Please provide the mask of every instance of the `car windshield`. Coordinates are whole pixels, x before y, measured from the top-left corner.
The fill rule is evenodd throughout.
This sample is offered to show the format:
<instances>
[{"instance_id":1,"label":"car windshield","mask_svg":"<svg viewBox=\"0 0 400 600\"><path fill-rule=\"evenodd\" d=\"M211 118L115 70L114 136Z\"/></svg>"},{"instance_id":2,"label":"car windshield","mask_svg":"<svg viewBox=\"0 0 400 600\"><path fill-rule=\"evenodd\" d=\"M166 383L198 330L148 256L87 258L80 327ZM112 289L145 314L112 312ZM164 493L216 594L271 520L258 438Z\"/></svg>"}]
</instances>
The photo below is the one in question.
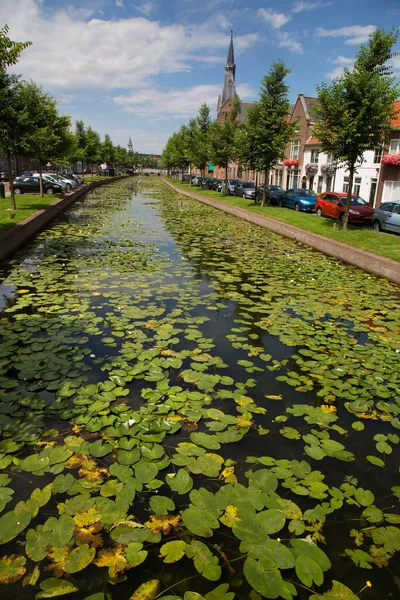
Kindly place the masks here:
<instances>
[{"instance_id":1,"label":"car windshield","mask_svg":"<svg viewBox=\"0 0 400 600\"><path fill-rule=\"evenodd\" d=\"M351 203L351 205L365 206L368 205L368 202L362 198L358 196L352 196ZM346 201L347 200L342 198L343 202L345 203Z\"/></svg>"},{"instance_id":2,"label":"car windshield","mask_svg":"<svg viewBox=\"0 0 400 600\"><path fill-rule=\"evenodd\" d=\"M237 179L231 179L230 181L229 179L229 184L232 185L236 185L241 181Z\"/></svg>"},{"instance_id":3,"label":"car windshield","mask_svg":"<svg viewBox=\"0 0 400 600\"><path fill-rule=\"evenodd\" d=\"M255 188L255 184L252 182L243 182L243 187L246 188Z\"/></svg>"},{"instance_id":4,"label":"car windshield","mask_svg":"<svg viewBox=\"0 0 400 600\"><path fill-rule=\"evenodd\" d=\"M269 187L270 192L271 191L283 191L283 188L281 186L271 185Z\"/></svg>"},{"instance_id":5,"label":"car windshield","mask_svg":"<svg viewBox=\"0 0 400 600\"><path fill-rule=\"evenodd\" d=\"M317 197L317 195L313 190L301 189L297 189L299 190L295 190L295 193L303 197Z\"/></svg>"}]
</instances>

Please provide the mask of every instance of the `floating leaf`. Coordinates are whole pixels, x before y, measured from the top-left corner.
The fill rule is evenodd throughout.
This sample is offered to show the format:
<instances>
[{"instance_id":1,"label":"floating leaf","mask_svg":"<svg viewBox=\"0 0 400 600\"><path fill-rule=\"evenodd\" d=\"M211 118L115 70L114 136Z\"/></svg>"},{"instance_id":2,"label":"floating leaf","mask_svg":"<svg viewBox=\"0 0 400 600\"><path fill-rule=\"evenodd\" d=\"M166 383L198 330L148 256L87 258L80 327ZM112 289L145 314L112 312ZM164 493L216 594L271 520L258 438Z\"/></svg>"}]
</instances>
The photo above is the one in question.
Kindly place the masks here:
<instances>
[{"instance_id":1,"label":"floating leaf","mask_svg":"<svg viewBox=\"0 0 400 600\"><path fill-rule=\"evenodd\" d=\"M270 559L266 559L256 560L252 558L247 558L244 564L244 574L250 586L264 597L273 599L278 598L281 594L283 581L280 571Z\"/></svg>"},{"instance_id":2,"label":"floating leaf","mask_svg":"<svg viewBox=\"0 0 400 600\"><path fill-rule=\"evenodd\" d=\"M62 579L52 578L48 578L40 583L40 587L42 591L35 595L35 600L39 600L43 598L51 598L66 595L80 590L71 582Z\"/></svg>"},{"instance_id":3,"label":"floating leaf","mask_svg":"<svg viewBox=\"0 0 400 600\"><path fill-rule=\"evenodd\" d=\"M173 563L179 561L185 554L186 546L186 542L177 540L166 543L160 549L160 555L164 557L164 563Z\"/></svg>"},{"instance_id":4,"label":"floating leaf","mask_svg":"<svg viewBox=\"0 0 400 600\"><path fill-rule=\"evenodd\" d=\"M25 557L21 556L17 556L13 554L9 556L4 556L0 558L0 584L6 584L13 583L19 579L25 574L26 570L25 565L26 561Z\"/></svg>"},{"instance_id":5,"label":"floating leaf","mask_svg":"<svg viewBox=\"0 0 400 600\"><path fill-rule=\"evenodd\" d=\"M160 590L161 584L159 580L151 580L142 584L134 593L129 600L152 600L156 597Z\"/></svg>"},{"instance_id":6,"label":"floating leaf","mask_svg":"<svg viewBox=\"0 0 400 600\"><path fill-rule=\"evenodd\" d=\"M88 544L84 544L75 548L71 552L67 557L65 565L65 571L68 573L75 573L80 571L87 567L93 560L96 553L96 550L93 548L89 548Z\"/></svg>"}]
</instances>

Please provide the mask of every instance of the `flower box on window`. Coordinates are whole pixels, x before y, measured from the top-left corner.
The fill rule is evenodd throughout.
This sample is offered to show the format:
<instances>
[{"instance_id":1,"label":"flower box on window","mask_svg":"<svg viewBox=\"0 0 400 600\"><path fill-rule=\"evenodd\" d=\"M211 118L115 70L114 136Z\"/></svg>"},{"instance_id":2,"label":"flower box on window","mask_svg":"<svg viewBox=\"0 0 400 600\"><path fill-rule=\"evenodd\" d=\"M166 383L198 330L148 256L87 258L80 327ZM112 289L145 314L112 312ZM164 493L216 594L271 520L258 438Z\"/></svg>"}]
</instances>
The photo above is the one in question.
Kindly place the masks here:
<instances>
[{"instance_id":1,"label":"flower box on window","mask_svg":"<svg viewBox=\"0 0 400 600\"><path fill-rule=\"evenodd\" d=\"M318 163L309 163L305 166L305 170L307 174L308 175L313 175L317 174L318 170Z\"/></svg>"},{"instance_id":2,"label":"flower box on window","mask_svg":"<svg viewBox=\"0 0 400 600\"><path fill-rule=\"evenodd\" d=\"M299 165L299 159L285 159L283 162L283 164L287 167L298 167Z\"/></svg>"},{"instance_id":3,"label":"flower box on window","mask_svg":"<svg viewBox=\"0 0 400 600\"><path fill-rule=\"evenodd\" d=\"M336 163L327 163L323 165L322 164L321 171L323 175L331 176L334 174L337 167Z\"/></svg>"},{"instance_id":4,"label":"flower box on window","mask_svg":"<svg viewBox=\"0 0 400 600\"><path fill-rule=\"evenodd\" d=\"M381 163L383 165L391 165L400 166L400 154L386 154L382 156Z\"/></svg>"}]
</instances>

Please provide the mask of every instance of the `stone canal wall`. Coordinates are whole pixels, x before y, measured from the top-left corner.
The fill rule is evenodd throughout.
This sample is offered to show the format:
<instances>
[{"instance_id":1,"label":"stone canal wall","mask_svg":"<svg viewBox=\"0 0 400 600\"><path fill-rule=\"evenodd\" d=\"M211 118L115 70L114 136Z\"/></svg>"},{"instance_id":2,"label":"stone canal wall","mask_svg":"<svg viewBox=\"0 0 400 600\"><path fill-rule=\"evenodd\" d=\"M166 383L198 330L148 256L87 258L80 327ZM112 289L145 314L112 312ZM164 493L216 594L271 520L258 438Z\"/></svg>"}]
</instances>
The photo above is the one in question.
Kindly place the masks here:
<instances>
[{"instance_id":1,"label":"stone canal wall","mask_svg":"<svg viewBox=\"0 0 400 600\"><path fill-rule=\"evenodd\" d=\"M75 201L83 196L89 191L94 188L104 185L126 178L125 175L90 183L79 189L74 192L67 193L60 199L56 200L44 208L34 213L27 218L6 231L0 235L0 262L8 257L16 250L24 244L33 236L37 234L55 218Z\"/></svg>"},{"instance_id":2,"label":"stone canal wall","mask_svg":"<svg viewBox=\"0 0 400 600\"><path fill-rule=\"evenodd\" d=\"M164 179L164 182L177 192L220 210L244 219L259 226L266 228L274 232L307 245L328 255L341 260L346 263L356 266L366 271L385 278L400 285L400 263L371 253L342 242L321 236L274 219L248 211L239 207L228 204L222 201L211 199L196 193L187 191L177 187L170 182Z\"/></svg>"}]
</instances>

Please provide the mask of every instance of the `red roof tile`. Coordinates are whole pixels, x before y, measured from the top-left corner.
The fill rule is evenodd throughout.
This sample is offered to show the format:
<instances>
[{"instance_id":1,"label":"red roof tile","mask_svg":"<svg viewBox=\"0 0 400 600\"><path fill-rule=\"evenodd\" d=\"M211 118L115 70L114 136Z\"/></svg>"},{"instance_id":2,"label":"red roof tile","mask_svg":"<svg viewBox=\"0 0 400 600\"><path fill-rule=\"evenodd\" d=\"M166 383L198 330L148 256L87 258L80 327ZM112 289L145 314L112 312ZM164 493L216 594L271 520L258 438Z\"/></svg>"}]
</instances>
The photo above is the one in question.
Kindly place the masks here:
<instances>
[{"instance_id":1,"label":"red roof tile","mask_svg":"<svg viewBox=\"0 0 400 600\"><path fill-rule=\"evenodd\" d=\"M317 138L315 138L311 137L306 143L305 145L316 144L321 144L321 141Z\"/></svg>"}]
</instances>

